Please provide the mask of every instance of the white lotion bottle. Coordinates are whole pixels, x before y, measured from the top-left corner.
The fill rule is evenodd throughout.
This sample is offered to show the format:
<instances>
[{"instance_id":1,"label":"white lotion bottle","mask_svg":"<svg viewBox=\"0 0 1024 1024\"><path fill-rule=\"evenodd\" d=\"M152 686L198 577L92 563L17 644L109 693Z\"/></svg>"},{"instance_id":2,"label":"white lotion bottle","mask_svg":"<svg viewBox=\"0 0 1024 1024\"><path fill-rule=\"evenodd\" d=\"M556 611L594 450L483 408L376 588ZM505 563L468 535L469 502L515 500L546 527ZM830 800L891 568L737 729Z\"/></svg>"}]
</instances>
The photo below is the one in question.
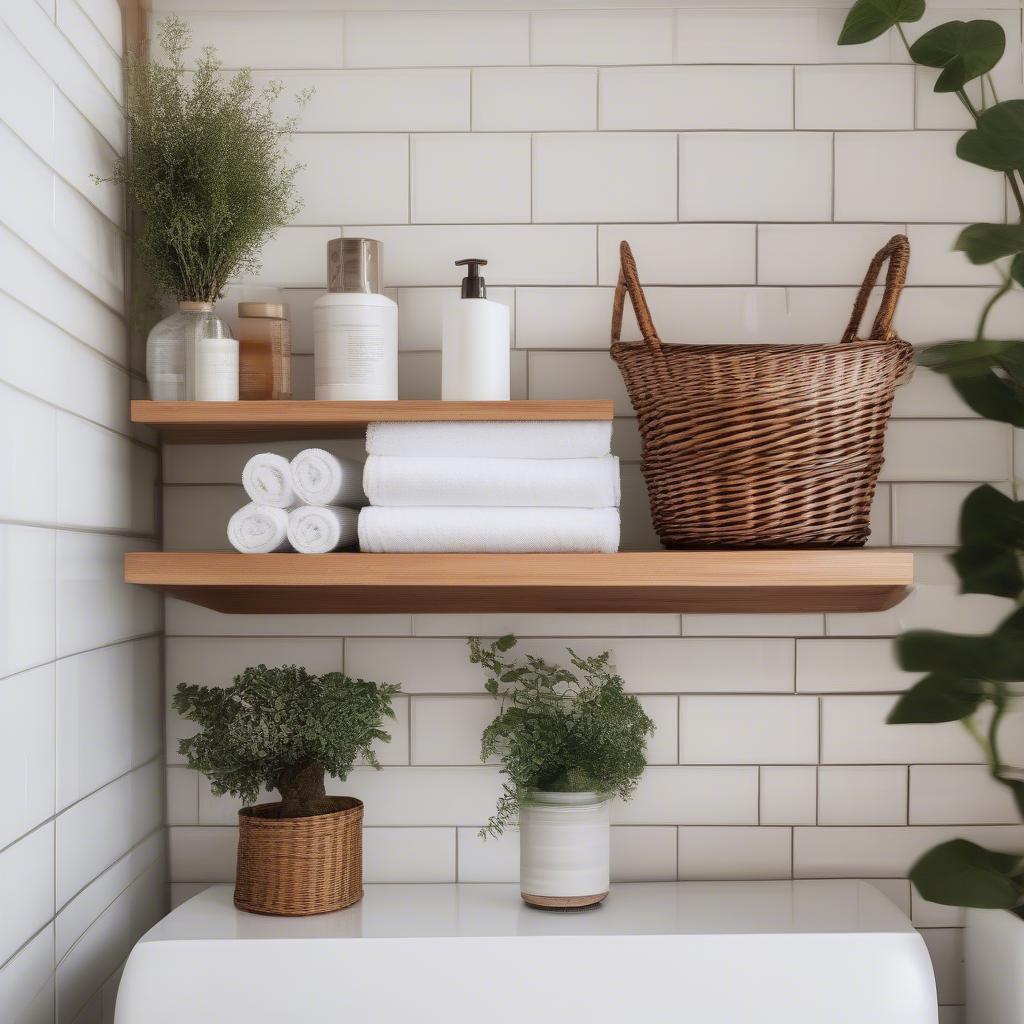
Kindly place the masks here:
<instances>
[{"instance_id":1,"label":"white lotion bottle","mask_svg":"<svg viewBox=\"0 0 1024 1024\"><path fill-rule=\"evenodd\" d=\"M363 238L335 238L328 242L328 291L314 302L314 392L316 400L355 401L385 401L398 399L398 307L394 301L382 294L381 241Z\"/></svg>"},{"instance_id":2,"label":"white lotion bottle","mask_svg":"<svg viewBox=\"0 0 1024 1024\"><path fill-rule=\"evenodd\" d=\"M456 262L455 266L468 266L467 276L462 279L461 297L450 302L444 307L442 331L442 399L446 401L508 401L510 396L509 308L503 304L487 299L485 281L479 274L479 268L488 261L480 259L464 259Z\"/></svg>"}]
</instances>

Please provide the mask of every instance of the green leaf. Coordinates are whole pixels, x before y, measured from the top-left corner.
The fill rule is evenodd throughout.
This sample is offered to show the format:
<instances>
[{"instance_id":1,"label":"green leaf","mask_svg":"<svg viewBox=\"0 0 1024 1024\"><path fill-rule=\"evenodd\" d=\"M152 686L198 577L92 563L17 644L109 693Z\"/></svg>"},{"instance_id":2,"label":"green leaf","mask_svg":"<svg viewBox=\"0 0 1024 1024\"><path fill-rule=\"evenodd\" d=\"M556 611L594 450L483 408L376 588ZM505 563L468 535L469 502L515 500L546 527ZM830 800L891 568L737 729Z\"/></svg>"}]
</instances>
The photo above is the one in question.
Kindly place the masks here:
<instances>
[{"instance_id":1,"label":"green leaf","mask_svg":"<svg viewBox=\"0 0 1024 1024\"><path fill-rule=\"evenodd\" d=\"M985 697L983 685L976 680L936 675L930 675L913 686L900 698L887 717L887 724L911 724L959 721L968 717L976 711Z\"/></svg>"},{"instance_id":2,"label":"green leaf","mask_svg":"<svg viewBox=\"0 0 1024 1024\"><path fill-rule=\"evenodd\" d=\"M1018 427L1024 427L1024 395L1014 383L988 369L984 374L972 376L953 376L951 382L954 388L968 406L985 418L1008 423Z\"/></svg>"},{"instance_id":3,"label":"green leaf","mask_svg":"<svg viewBox=\"0 0 1024 1024\"><path fill-rule=\"evenodd\" d=\"M947 679L986 680L1013 682L1024 678L1024 637L1005 623L991 636L965 636L929 630L911 630L896 639L896 650L899 663L906 671L932 673Z\"/></svg>"},{"instance_id":4,"label":"green leaf","mask_svg":"<svg viewBox=\"0 0 1024 1024\"><path fill-rule=\"evenodd\" d=\"M999 544L1016 547L1024 545L1024 503L1016 501L989 484L983 484L973 490L965 500L961 508L959 531L961 542L978 544L983 543Z\"/></svg>"},{"instance_id":5,"label":"green leaf","mask_svg":"<svg viewBox=\"0 0 1024 1024\"><path fill-rule=\"evenodd\" d=\"M955 250L964 252L972 264L987 264L1003 257L1024 252L1024 225L979 223L970 225L962 230L954 246Z\"/></svg>"},{"instance_id":6,"label":"green leaf","mask_svg":"<svg viewBox=\"0 0 1024 1024\"><path fill-rule=\"evenodd\" d=\"M1010 275L1015 282L1024 286L1024 259L1021 254L1017 254L1011 262L1010 271Z\"/></svg>"},{"instance_id":7,"label":"green leaf","mask_svg":"<svg viewBox=\"0 0 1024 1024\"><path fill-rule=\"evenodd\" d=\"M983 594L1016 599L1024 589L1024 580L1017 552L1002 546L979 545L963 545L949 557L961 581L960 592L966 594Z\"/></svg>"},{"instance_id":8,"label":"green leaf","mask_svg":"<svg viewBox=\"0 0 1024 1024\"><path fill-rule=\"evenodd\" d=\"M838 39L839 45L849 45L867 42L878 37L897 24L917 21L923 16L925 9L925 0L858 0L851 9L848 14Z\"/></svg>"},{"instance_id":9,"label":"green leaf","mask_svg":"<svg viewBox=\"0 0 1024 1024\"><path fill-rule=\"evenodd\" d=\"M1005 33L999 24L990 20L973 20L969 22L953 21L942 24L925 33L910 48L910 56L917 64L943 69L934 87L935 92L953 92L963 88L966 83L988 72L998 63L1005 49Z\"/></svg>"},{"instance_id":10,"label":"green leaf","mask_svg":"<svg viewBox=\"0 0 1024 1024\"><path fill-rule=\"evenodd\" d=\"M971 376L982 375L1003 359L1008 347L1017 343L999 340L982 339L966 341L951 341L933 345L918 351L916 359L918 364L950 376Z\"/></svg>"},{"instance_id":11,"label":"green leaf","mask_svg":"<svg viewBox=\"0 0 1024 1024\"><path fill-rule=\"evenodd\" d=\"M980 114L975 128L968 131L958 140L956 152L961 159L990 169L1004 172L1015 169L1024 169L1024 100L1009 100L995 104Z\"/></svg>"},{"instance_id":12,"label":"green leaf","mask_svg":"<svg viewBox=\"0 0 1024 1024\"><path fill-rule=\"evenodd\" d=\"M923 855L911 869L910 876L923 898L941 904L988 909L1011 909L1019 905L1024 897L1024 887L1019 876L1022 866L1021 858L1011 854L995 853L964 839L956 839L939 845Z\"/></svg>"}]
</instances>

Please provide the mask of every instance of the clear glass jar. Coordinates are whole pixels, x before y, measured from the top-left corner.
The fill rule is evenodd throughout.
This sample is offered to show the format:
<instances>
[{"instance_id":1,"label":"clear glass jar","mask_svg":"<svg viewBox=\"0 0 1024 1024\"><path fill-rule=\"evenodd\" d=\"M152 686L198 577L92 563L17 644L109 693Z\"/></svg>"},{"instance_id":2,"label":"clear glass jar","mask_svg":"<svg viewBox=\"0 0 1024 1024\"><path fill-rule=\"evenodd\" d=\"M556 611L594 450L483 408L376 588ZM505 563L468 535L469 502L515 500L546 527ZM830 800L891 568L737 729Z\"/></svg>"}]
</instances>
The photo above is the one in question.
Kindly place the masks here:
<instances>
[{"instance_id":1,"label":"clear glass jar","mask_svg":"<svg viewBox=\"0 0 1024 1024\"><path fill-rule=\"evenodd\" d=\"M230 328L213 312L213 303L185 301L178 303L178 311L156 324L147 336L146 371L151 399L161 401L196 400L196 351L198 343L204 338L231 338Z\"/></svg>"}]
</instances>

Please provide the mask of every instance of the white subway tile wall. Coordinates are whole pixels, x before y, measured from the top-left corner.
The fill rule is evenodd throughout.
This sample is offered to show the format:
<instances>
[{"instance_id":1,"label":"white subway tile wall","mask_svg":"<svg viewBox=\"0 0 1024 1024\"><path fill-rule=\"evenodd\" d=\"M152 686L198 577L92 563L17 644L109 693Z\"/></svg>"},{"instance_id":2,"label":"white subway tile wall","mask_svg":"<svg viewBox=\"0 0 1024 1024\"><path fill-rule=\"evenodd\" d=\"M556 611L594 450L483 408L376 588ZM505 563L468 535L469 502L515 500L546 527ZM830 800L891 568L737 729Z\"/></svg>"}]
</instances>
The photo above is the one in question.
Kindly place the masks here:
<instances>
[{"instance_id":1,"label":"white subway tile wall","mask_svg":"<svg viewBox=\"0 0 1024 1024\"><path fill-rule=\"evenodd\" d=\"M623 459L624 539L630 547L654 547L639 468L640 448L633 411L606 346L620 240L632 243L661 337L674 343L819 342L838 338L871 254L894 232L908 232L914 252L896 326L914 344L970 335L995 277L949 251L958 229L975 218L1003 221L1006 201L998 176L958 161L953 150L964 117L955 98L931 94L932 76L915 73L895 36L852 48L835 45L845 4L706 4L641 10L343 11L341 3L298 4L303 13L246 12L235 0L156 0L155 11L183 11L197 38L293 92L316 87L291 146L306 204L297 221L266 245L260 277L236 283L222 305L228 312L250 284L279 287L292 307L298 393L311 398L311 303L325 283L325 240L343 233L382 239L386 283L399 305L403 395L438 396L441 306L458 285L457 258L484 256L490 295L511 308L515 393L533 398L608 397L616 403L615 448ZM499 775L479 762L479 731L493 710L466 655L465 636L518 632L524 649L550 658L607 649L658 727L635 799L614 809L613 872L617 879L867 877L909 910L908 864L933 842L958 834L1018 850L1024 839L1005 794L991 784L962 728L885 726L894 697L917 678L896 665L890 637L911 626L987 631L1009 610L1006 601L958 594L947 556L962 496L980 481L1010 487L1015 443L1008 428L976 418L941 377L920 369L898 394L874 516L872 543L913 547L920 586L902 606L876 615L515 615L227 616L167 601L166 680L225 683L247 663L292 661L401 683L405 692L380 774L359 767L345 788L367 799L367 877L374 880L515 881L519 864L515 836L482 844L475 834L492 808ZM116 563L129 541L52 527L150 521L116 480L63 503L55 466L32 498L0 492L8 588L39 580L5 611L9 640L0 653L13 704L42 729L72 695L118 689L122 677L99 678L85 650L111 644L111 665L148 644L129 641L159 629L159 611L143 596L122 600ZM41 401L17 400L45 437L48 430L113 468L123 463L123 402L69 393L87 368L125 361L124 327L103 303L119 287L99 242L93 271L74 288L55 280L60 305L36 325L36 361L0 353L0 378ZM110 199L65 164L42 125L53 107L49 75L102 140L93 151L107 159L122 146L116 102L90 42L33 62L14 28L0 35L0 76L18 75L18 109L0 92L4 155L16 142L25 151L21 206L48 199L35 174L50 159L75 201L76 223L115 215ZM171 875L178 899L233 874L235 803L214 797L176 752L184 725L168 712L166 746ZM163 454L163 538L168 547L224 547L222 520L242 500L237 473L254 446L168 447ZM16 304L38 305L37 261L69 266L64 248L18 234L23 211L3 209L0 254L12 254ZM1009 41L997 84L1002 96L1022 95L1019 2L950 3L910 34L971 8L1003 23ZM937 962L943 1003L958 1003L957 916L918 902L914 912ZM49 820L53 795L44 773L20 801L9 841ZM35 771L64 772L67 754L19 735L5 756L31 758ZM993 333L1017 337L1024 301L1006 302L990 319ZM82 787L119 769L107 755L79 753ZM62 395L36 365L42 350L48 367L79 359ZM120 396L116 366L89 389ZM89 137L68 125L66 148L81 153ZM0 463L32 457L0 444ZM125 730L124 713L108 714L103 728ZM358 444L327 443L340 454L359 455ZM1020 743L1020 724L1009 722L1007 743ZM624 337L639 337L627 310ZM53 657L75 662L54 674Z\"/></svg>"},{"instance_id":2,"label":"white subway tile wall","mask_svg":"<svg viewBox=\"0 0 1024 1024\"><path fill-rule=\"evenodd\" d=\"M11 798L0 832L0 1017L13 1022L112 1022L118 973L135 940L166 911L168 897L163 785L163 702L160 600L121 583L123 552L155 547L159 451L130 431L127 397L142 383L141 364L133 363L124 308L125 209L120 188L90 179L107 174L125 139L121 111L121 10L116 0L0 4L0 161L5 169L0 197L0 312L6 325L0 351L0 692L0 760Z\"/></svg>"}]
</instances>

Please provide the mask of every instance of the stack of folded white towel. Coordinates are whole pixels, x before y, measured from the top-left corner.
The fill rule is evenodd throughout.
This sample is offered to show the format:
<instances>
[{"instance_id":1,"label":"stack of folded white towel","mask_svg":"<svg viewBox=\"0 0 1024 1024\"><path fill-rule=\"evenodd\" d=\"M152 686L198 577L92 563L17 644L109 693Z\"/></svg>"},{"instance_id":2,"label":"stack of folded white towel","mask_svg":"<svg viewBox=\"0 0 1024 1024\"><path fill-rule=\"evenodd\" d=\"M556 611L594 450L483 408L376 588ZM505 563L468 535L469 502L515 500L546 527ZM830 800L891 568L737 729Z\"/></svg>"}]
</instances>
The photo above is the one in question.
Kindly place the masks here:
<instances>
[{"instance_id":1,"label":"stack of folded white towel","mask_svg":"<svg viewBox=\"0 0 1024 1024\"><path fill-rule=\"evenodd\" d=\"M614 552L619 548L619 460L610 454L611 422L486 422L380 423L368 425L363 485L369 504L358 515L359 549L370 552Z\"/></svg>"},{"instance_id":2,"label":"stack of folded white towel","mask_svg":"<svg viewBox=\"0 0 1024 1024\"><path fill-rule=\"evenodd\" d=\"M278 454L264 453L253 456L243 469L243 486L251 501L232 516L226 529L232 547L243 553L267 553L290 550L310 554L324 553L355 545L357 538L358 508L366 503L361 482L363 466L357 461L338 458L322 449L312 448L301 452L290 461Z\"/></svg>"}]
</instances>

